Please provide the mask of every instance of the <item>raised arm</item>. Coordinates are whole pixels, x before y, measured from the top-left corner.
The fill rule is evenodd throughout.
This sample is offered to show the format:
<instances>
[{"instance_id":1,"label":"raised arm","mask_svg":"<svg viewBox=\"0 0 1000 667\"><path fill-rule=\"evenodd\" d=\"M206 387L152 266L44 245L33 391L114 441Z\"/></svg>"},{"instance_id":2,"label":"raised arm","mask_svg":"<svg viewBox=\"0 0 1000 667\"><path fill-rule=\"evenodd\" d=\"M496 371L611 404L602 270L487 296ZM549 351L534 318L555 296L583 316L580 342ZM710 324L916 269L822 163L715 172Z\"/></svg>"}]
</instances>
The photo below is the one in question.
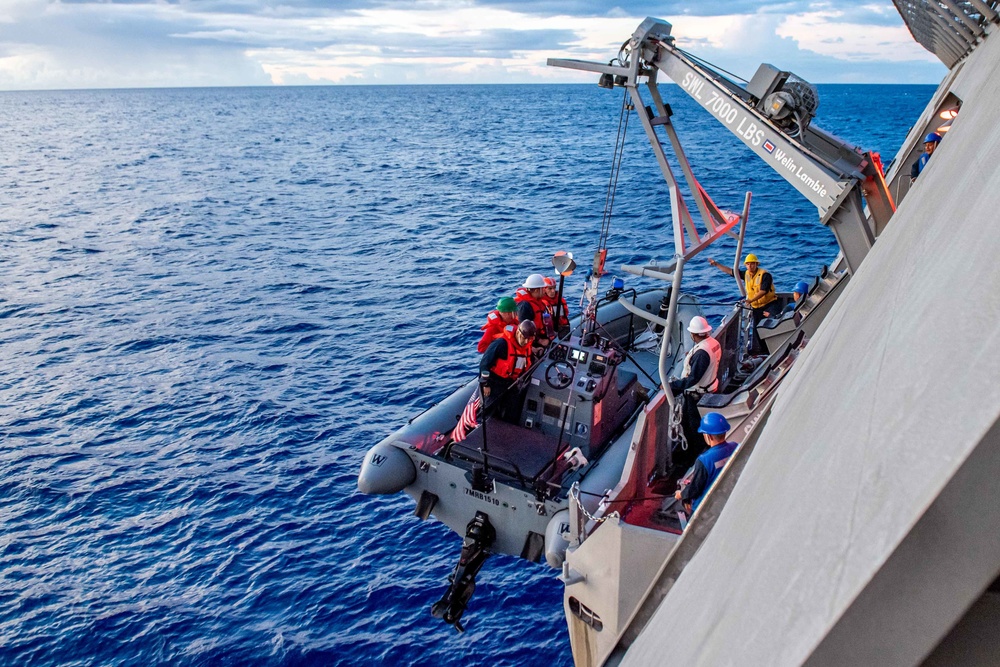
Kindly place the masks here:
<instances>
[{"instance_id":1,"label":"raised arm","mask_svg":"<svg viewBox=\"0 0 1000 667\"><path fill-rule=\"evenodd\" d=\"M708 258L708 263L712 266L717 268L730 276L735 276L732 268L721 264L712 258Z\"/></svg>"}]
</instances>

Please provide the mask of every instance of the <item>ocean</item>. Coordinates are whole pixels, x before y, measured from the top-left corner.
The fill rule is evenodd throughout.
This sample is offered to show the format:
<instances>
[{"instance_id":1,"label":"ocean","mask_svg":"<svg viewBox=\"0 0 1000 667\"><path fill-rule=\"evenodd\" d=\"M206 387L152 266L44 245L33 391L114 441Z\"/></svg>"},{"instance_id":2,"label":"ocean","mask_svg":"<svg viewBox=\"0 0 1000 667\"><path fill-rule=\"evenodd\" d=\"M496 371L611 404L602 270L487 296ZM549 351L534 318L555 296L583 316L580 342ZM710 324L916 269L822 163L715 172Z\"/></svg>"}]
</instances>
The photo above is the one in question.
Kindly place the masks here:
<instances>
[{"instance_id":1,"label":"ocean","mask_svg":"<svg viewBox=\"0 0 1000 667\"><path fill-rule=\"evenodd\" d=\"M501 555L486 562L460 634L429 615L460 552L460 539L435 521L419 522L407 497L368 497L358 493L355 479L365 451L419 411L447 396L475 372L478 328L499 297L511 294L528 273L548 273L555 250L574 251L582 267L567 283L568 302L576 312L589 259L597 245L622 95L590 84L131 90L0 93L0 232L5 243L0 265L0 659L3 665L571 665L556 571ZM674 86L666 88L675 124L700 182L719 205L739 212L747 189L755 193L745 242L783 291L821 271L836 255L836 244L810 204ZM672 256L668 192L640 127L633 117L617 186L608 268ZM821 85L817 125L891 159L935 87ZM709 303L729 304L737 297L732 279L697 259L685 270L686 288ZM707 254L730 262L736 243L727 240ZM627 286L653 285L625 275Z\"/></svg>"}]
</instances>

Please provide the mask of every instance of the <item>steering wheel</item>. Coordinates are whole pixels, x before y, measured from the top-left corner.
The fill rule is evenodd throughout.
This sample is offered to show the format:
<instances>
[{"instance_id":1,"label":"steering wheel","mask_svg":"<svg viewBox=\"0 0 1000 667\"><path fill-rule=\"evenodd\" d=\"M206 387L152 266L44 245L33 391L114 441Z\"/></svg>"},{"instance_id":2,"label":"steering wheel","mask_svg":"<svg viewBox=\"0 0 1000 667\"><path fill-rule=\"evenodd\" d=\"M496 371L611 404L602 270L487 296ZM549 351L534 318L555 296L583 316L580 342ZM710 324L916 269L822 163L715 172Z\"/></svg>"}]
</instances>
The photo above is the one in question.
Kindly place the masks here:
<instances>
[{"instance_id":1,"label":"steering wheel","mask_svg":"<svg viewBox=\"0 0 1000 667\"><path fill-rule=\"evenodd\" d=\"M574 376L574 369L572 365L565 361L554 361L546 368L545 375L545 379L548 385L555 389L562 389L568 386L572 383Z\"/></svg>"}]
</instances>

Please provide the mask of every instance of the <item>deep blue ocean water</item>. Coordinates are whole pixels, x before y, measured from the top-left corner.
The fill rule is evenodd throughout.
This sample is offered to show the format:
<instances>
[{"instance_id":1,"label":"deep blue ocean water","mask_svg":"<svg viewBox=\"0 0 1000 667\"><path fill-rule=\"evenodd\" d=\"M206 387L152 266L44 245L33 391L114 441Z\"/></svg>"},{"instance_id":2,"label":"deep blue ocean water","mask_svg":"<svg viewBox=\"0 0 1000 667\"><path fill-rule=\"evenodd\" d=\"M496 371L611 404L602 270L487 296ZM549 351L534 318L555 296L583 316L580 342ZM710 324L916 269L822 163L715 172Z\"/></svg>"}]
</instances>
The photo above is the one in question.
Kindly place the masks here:
<instances>
[{"instance_id":1,"label":"deep blue ocean water","mask_svg":"<svg viewBox=\"0 0 1000 667\"><path fill-rule=\"evenodd\" d=\"M554 250L572 250L586 264L596 245L622 95L590 85L145 90L0 93L0 350L0 664L47 665L482 665L571 664L555 571L502 556L486 563L461 636L429 614L459 553L461 540L437 523L416 520L407 497L362 497L354 481L365 451L415 413L447 395L473 373L478 327L489 308L531 272L545 271ZM746 243L785 291L835 256L835 243L810 204L675 88L669 88L675 123L701 182L719 205L739 211L746 189L755 193ZM667 191L638 123L633 119L616 201L608 267L672 256ZM818 125L891 159L934 87L821 85ZM708 301L733 301L732 279L696 260L686 272L687 288ZM566 285L571 306L582 292L583 269ZM712 255L731 260L733 242Z\"/></svg>"}]
</instances>

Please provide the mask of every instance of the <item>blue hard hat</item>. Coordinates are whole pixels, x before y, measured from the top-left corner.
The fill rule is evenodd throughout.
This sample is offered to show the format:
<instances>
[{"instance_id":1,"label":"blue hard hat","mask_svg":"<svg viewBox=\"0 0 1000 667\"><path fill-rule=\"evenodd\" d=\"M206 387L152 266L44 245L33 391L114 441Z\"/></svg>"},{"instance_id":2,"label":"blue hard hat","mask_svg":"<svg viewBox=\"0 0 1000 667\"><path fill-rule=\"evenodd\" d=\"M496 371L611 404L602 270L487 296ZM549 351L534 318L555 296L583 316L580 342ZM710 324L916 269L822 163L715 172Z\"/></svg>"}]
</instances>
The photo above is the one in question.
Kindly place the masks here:
<instances>
[{"instance_id":1,"label":"blue hard hat","mask_svg":"<svg viewBox=\"0 0 1000 667\"><path fill-rule=\"evenodd\" d=\"M925 136L924 143L935 143L940 142L943 138L938 134L933 132Z\"/></svg>"},{"instance_id":2,"label":"blue hard hat","mask_svg":"<svg viewBox=\"0 0 1000 667\"><path fill-rule=\"evenodd\" d=\"M702 418L698 431L699 433L711 435L722 435L727 433L730 429L730 425L726 419L722 414L715 412L710 412Z\"/></svg>"},{"instance_id":3,"label":"blue hard hat","mask_svg":"<svg viewBox=\"0 0 1000 667\"><path fill-rule=\"evenodd\" d=\"M807 294L809 290L809 285L804 281L799 281L794 287L793 291L803 295Z\"/></svg>"}]
</instances>

